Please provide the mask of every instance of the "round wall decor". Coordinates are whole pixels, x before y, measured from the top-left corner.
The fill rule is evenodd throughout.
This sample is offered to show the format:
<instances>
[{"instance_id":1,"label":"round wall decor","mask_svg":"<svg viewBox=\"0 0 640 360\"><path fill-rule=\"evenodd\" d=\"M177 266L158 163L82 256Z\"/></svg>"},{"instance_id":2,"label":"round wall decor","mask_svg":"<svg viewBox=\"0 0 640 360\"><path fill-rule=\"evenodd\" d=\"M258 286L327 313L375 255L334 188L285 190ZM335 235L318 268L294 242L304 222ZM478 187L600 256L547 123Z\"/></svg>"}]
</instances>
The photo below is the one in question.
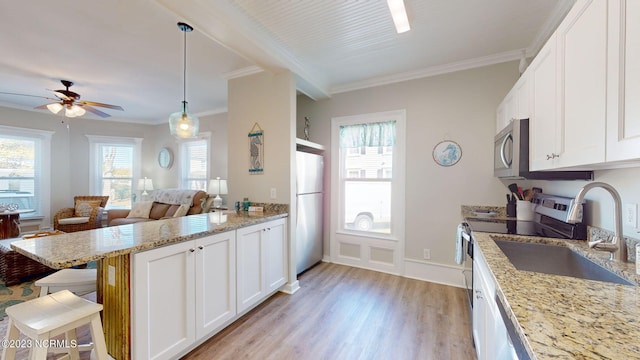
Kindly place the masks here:
<instances>
[{"instance_id":1,"label":"round wall decor","mask_svg":"<svg viewBox=\"0 0 640 360\"><path fill-rule=\"evenodd\" d=\"M167 149L166 147L161 149L158 155L158 163L161 168L168 169L172 166L173 160L173 155L172 151L168 148Z\"/></svg>"},{"instance_id":2,"label":"round wall decor","mask_svg":"<svg viewBox=\"0 0 640 360\"><path fill-rule=\"evenodd\" d=\"M462 152L461 148L457 143L453 141L446 140L439 143L434 147L433 152L433 159L438 165L446 167L455 165L462 157Z\"/></svg>"}]
</instances>

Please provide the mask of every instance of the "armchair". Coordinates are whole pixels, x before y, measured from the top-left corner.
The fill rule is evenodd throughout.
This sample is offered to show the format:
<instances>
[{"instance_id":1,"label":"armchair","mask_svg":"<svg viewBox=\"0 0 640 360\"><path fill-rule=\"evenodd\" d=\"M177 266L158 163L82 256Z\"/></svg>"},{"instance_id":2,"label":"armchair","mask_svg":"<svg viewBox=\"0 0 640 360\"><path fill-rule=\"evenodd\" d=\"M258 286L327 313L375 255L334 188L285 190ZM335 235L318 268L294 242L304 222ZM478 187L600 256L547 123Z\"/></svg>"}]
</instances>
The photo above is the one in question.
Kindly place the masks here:
<instances>
[{"instance_id":1,"label":"armchair","mask_svg":"<svg viewBox=\"0 0 640 360\"><path fill-rule=\"evenodd\" d=\"M64 208L58 211L54 216L54 229L66 232L73 232L93 229L102 227L102 215L107 202L110 196L74 196L74 208Z\"/></svg>"}]
</instances>

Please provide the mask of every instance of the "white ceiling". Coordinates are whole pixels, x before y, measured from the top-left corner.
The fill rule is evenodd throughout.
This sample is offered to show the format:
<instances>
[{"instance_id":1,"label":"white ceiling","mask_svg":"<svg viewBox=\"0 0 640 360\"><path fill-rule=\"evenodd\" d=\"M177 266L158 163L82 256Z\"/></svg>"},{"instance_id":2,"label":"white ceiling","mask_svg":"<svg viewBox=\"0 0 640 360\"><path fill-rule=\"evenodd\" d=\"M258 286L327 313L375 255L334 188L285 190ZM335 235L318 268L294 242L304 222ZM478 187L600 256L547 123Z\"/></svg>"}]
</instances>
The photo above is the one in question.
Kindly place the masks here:
<instances>
[{"instance_id":1,"label":"white ceiling","mask_svg":"<svg viewBox=\"0 0 640 360\"><path fill-rule=\"evenodd\" d=\"M179 110L183 94L183 35L175 23L185 21L196 29L187 35L187 98L191 112L201 115L227 111L227 79L265 69L272 72L290 68L296 75L298 90L314 99L324 98L339 92L518 59L524 49L528 56L534 56L575 0L404 0L412 29L408 33L396 34L385 0L115 0L14 1L0 0L0 50L0 91L47 97L52 97L50 90L62 89L61 78L75 82L71 90L83 95L81 99L123 106L124 112L98 108L111 115L113 120L157 124L167 122L169 114ZM0 94L0 106L30 110L49 101L41 98ZM88 112L83 118L100 119Z\"/></svg>"}]
</instances>

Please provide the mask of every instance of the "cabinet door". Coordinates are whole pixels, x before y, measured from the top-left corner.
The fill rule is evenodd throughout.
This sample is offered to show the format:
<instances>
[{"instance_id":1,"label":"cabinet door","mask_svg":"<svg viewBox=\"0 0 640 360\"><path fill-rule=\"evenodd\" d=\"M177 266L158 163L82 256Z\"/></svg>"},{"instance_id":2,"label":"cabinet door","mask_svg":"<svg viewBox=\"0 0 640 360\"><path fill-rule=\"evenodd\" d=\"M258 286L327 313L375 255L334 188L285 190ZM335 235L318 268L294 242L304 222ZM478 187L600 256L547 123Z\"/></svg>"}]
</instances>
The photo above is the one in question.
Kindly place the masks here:
<instances>
[{"instance_id":1,"label":"cabinet door","mask_svg":"<svg viewBox=\"0 0 640 360\"><path fill-rule=\"evenodd\" d=\"M515 96L514 100L515 106L515 118L520 119L529 119L531 115L530 111L531 95L531 83L528 79L530 72L526 70L521 76L514 86L515 92Z\"/></svg>"},{"instance_id":2,"label":"cabinet door","mask_svg":"<svg viewBox=\"0 0 640 360\"><path fill-rule=\"evenodd\" d=\"M533 94L531 98L531 117L529 122L530 130L530 171L551 169L555 167L553 155L557 153L559 131L557 127L557 58L556 37L555 32L543 47L529 66L531 83Z\"/></svg>"},{"instance_id":3,"label":"cabinet door","mask_svg":"<svg viewBox=\"0 0 640 360\"><path fill-rule=\"evenodd\" d=\"M236 269L235 246L235 230L202 238L196 240L196 284L195 288L196 312L196 338L200 338L216 330L227 321L236 315L236 283L235 273Z\"/></svg>"},{"instance_id":4,"label":"cabinet door","mask_svg":"<svg viewBox=\"0 0 640 360\"><path fill-rule=\"evenodd\" d=\"M619 109L608 116L607 133L607 161L614 161L640 159L640 65L640 20L640 2L633 0L609 1L610 14L621 14L617 28L611 30L610 42L618 45L618 50L609 62L613 66L618 65L611 72L611 78L609 92L619 94L619 102L617 97L609 105L609 109Z\"/></svg>"},{"instance_id":5,"label":"cabinet door","mask_svg":"<svg viewBox=\"0 0 640 360\"><path fill-rule=\"evenodd\" d=\"M139 253L133 255L132 288L132 353L134 359L170 359L195 342L195 313L194 288L195 266L195 241L190 241Z\"/></svg>"},{"instance_id":6,"label":"cabinet door","mask_svg":"<svg viewBox=\"0 0 640 360\"><path fill-rule=\"evenodd\" d=\"M561 145L557 166L572 166L601 163L605 160L606 93L607 75L607 2L596 0L578 0L557 30L558 60L560 71L559 102L561 106L559 121L561 128Z\"/></svg>"},{"instance_id":7,"label":"cabinet door","mask_svg":"<svg viewBox=\"0 0 640 360\"><path fill-rule=\"evenodd\" d=\"M279 288L286 283L287 270L286 221L285 219L281 219L270 222L266 225L266 234L263 245L264 254L263 255L265 267L264 271L266 284L266 292L269 293Z\"/></svg>"},{"instance_id":8,"label":"cabinet door","mask_svg":"<svg viewBox=\"0 0 640 360\"><path fill-rule=\"evenodd\" d=\"M237 230L236 236L237 285L237 311L239 313L249 308L260 300L265 292L262 259L262 239L265 228L264 223L243 228Z\"/></svg>"}]
</instances>

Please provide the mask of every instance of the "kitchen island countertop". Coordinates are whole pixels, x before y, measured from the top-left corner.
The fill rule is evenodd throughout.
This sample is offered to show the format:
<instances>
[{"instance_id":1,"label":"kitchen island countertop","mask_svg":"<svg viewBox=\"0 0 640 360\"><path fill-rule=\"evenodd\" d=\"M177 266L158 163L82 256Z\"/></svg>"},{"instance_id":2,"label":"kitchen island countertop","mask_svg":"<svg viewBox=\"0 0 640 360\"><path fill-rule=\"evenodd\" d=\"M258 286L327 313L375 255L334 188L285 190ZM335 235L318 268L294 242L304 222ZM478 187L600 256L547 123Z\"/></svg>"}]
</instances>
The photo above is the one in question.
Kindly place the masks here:
<instances>
[{"instance_id":1,"label":"kitchen island countertop","mask_svg":"<svg viewBox=\"0 0 640 360\"><path fill-rule=\"evenodd\" d=\"M182 217L109 227L26 240L19 240L11 243L11 247L17 252L54 269L61 269L83 264L88 262L150 249L170 244L194 239L217 233L235 230L244 227L289 216L285 209L275 209L271 211L259 212L215 212L185 216Z\"/></svg>"},{"instance_id":2,"label":"kitchen island countertop","mask_svg":"<svg viewBox=\"0 0 640 360\"><path fill-rule=\"evenodd\" d=\"M496 282L496 298L503 306L528 354L533 359L577 358L582 359L640 359L640 287L632 286L517 270L506 257L493 240L498 239L546 243L566 246L636 283L640 280L640 276L635 275L635 263L612 263L608 261L608 254L589 249L585 241L571 240L560 240L540 237L508 235L474 232L474 237Z\"/></svg>"}]
</instances>

